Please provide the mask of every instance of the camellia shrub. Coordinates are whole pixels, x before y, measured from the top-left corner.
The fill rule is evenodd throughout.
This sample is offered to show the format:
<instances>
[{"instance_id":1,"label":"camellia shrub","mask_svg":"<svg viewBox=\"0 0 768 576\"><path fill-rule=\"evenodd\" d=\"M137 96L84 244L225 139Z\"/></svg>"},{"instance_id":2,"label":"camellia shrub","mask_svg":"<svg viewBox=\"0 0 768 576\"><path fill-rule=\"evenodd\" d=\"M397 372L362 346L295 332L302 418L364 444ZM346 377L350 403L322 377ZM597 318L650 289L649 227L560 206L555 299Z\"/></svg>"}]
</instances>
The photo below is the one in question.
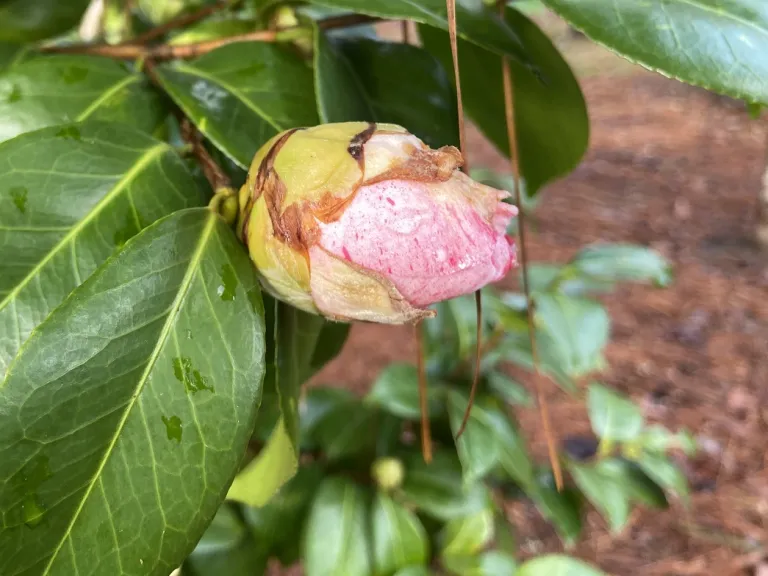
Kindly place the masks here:
<instances>
[{"instance_id":1,"label":"camellia shrub","mask_svg":"<svg viewBox=\"0 0 768 576\"><path fill-rule=\"evenodd\" d=\"M0 575L136 574L252 575L264 573L269 562L300 565L307 576L552 575L596 576L602 572L564 554L521 559L501 504L524 497L554 526L568 550L579 538L584 506L595 506L615 533L624 527L634 506L664 507L672 497L687 502L688 485L670 455L696 449L690 435L646 423L637 405L598 381L611 320L597 297L625 281L663 287L672 280L669 263L646 247L618 244L585 246L569 262L528 264L528 294L488 287L520 264L518 209L533 210L541 187L574 169L587 147L589 122L583 96L571 69L544 33L515 4L457 1L458 54L464 113L502 153L511 153L505 112L511 112L519 180L477 168L463 175L448 13L444 0L221 1L187 0L0 0ZM546 5L588 36L630 59L673 77L745 100L755 109L768 101L768 11L761 0L712 1L543 0ZM337 387L301 387L341 350L352 322L417 323L427 391L421 398L418 364L394 363L383 369L363 398ZM550 463L532 458L510 410L534 409L527 389L510 377L509 365L553 381L567 393L584 398L596 445L560 448ZM411 22L401 43L379 37L377 23L390 20ZM512 106L505 105L502 61L510 66ZM433 444L431 459L421 443L423 409ZM484 313L478 322L472 291L481 289ZM557 488L551 462L565 471L565 486ZM528 320L533 317L534 355Z\"/></svg>"}]
</instances>

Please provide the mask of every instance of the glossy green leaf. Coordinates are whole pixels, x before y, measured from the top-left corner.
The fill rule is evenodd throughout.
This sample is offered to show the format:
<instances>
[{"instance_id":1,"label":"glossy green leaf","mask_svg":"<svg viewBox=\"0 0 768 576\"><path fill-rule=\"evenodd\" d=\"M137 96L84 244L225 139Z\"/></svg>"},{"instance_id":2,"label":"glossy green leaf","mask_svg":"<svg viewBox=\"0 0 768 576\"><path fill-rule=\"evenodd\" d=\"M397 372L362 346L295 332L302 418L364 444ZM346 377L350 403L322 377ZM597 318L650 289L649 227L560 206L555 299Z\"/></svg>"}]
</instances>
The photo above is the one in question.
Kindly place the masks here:
<instances>
[{"instance_id":1,"label":"glossy green leaf","mask_svg":"<svg viewBox=\"0 0 768 576\"><path fill-rule=\"evenodd\" d=\"M361 84L365 98L371 107L376 121L400 124L433 147L448 145L459 146L458 123L455 94L447 72L436 58L421 48L406 44L382 42L366 39L342 41L340 50L350 63Z\"/></svg>"},{"instance_id":2,"label":"glossy green leaf","mask_svg":"<svg viewBox=\"0 0 768 576\"><path fill-rule=\"evenodd\" d=\"M366 398L367 402L374 404L395 415L405 419L418 420L420 416L418 373L416 367L410 364L400 363L391 363L379 375ZM430 382L427 391L430 415L433 417L441 411L441 390L436 382Z\"/></svg>"},{"instance_id":3,"label":"glossy green leaf","mask_svg":"<svg viewBox=\"0 0 768 576\"><path fill-rule=\"evenodd\" d=\"M45 128L0 144L0 380L21 345L35 327L77 286L120 246L147 225L176 210L205 203L205 198L182 161L169 146L125 126L100 123L86 123Z\"/></svg>"},{"instance_id":4,"label":"glossy green leaf","mask_svg":"<svg viewBox=\"0 0 768 576\"><path fill-rule=\"evenodd\" d=\"M240 472L230 488L226 498L254 506L263 506L289 480L297 473L299 457L299 399L300 387L309 373L309 365L323 322L321 317L303 312L291 306L275 300L274 331L275 354L273 379L280 408L280 417L262 451Z\"/></svg>"},{"instance_id":5,"label":"glossy green leaf","mask_svg":"<svg viewBox=\"0 0 768 576\"><path fill-rule=\"evenodd\" d=\"M147 80L143 75L131 72L124 64L104 58L90 56L60 55L34 58L0 75L0 141L6 140L19 134L47 126L90 119L124 123L149 133L159 125L165 112L159 95L150 89Z\"/></svg>"},{"instance_id":6,"label":"glossy green leaf","mask_svg":"<svg viewBox=\"0 0 768 576\"><path fill-rule=\"evenodd\" d=\"M444 521L472 514L491 506L490 493L486 486L479 482L468 485L464 483L460 464L455 455L447 451L437 450L433 456L433 461L429 464L425 463L421 454L415 454L404 461L406 471L401 493L408 503L428 515Z\"/></svg>"},{"instance_id":7,"label":"glossy green leaf","mask_svg":"<svg viewBox=\"0 0 768 576\"><path fill-rule=\"evenodd\" d=\"M247 532L236 512L230 506L222 505L200 541L185 562L183 568L183 573L192 576L212 576L225 574L229 576L250 576L265 572L268 556L262 543L255 540Z\"/></svg>"},{"instance_id":8,"label":"glossy green leaf","mask_svg":"<svg viewBox=\"0 0 768 576\"><path fill-rule=\"evenodd\" d=\"M358 121L375 122L376 118L373 108L364 90L360 79L347 58L341 51L336 42L328 38L327 34L315 25L314 32L314 75L318 114L321 122L337 122Z\"/></svg>"},{"instance_id":9,"label":"glossy green leaf","mask_svg":"<svg viewBox=\"0 0 768 576\"><path fill-rule=\"evenodd\" d=\"M606 576L604 573L575 558L562 555L548 555L534 558L524 563L515 574L515 576Z\"/></svg>"},{"instance_id":10,"label":"glossy green leaf","mask_svg":"<svg viewBox=\"0 0 768 576\"><path fill-rule=\"evenodd\" d=\"M639 467L655 482L668 491L676 495L686 503L689 498L689 492L688 483L685 475L666 455L647 453L643 453L636 461Z\"/></svg>"},{"instance_id":11,"label":"glossy green leaf","mask_svg":"<svg viewBox=\"0 0 768 576\"><path fill-rule=\"evenodd\" d=\"M438 540L440 544L440 554L442 558L455 557L462 557L477 554L494 538L494 526L493 512L490 507L467 516L449 520L439 535Z\"/></svg>"},{"instance_id":12,"label":"glossy green leaf","mask_svg":"<svg viewBox=\"0 0 768 576\"><path fill-rule=\"evenodd\" d=\"M66 31L76 26L89 4L89 0L4 0L0 5L0 41L23 42L29 42L43 39Z\"/></svg>"},{"instance_id":13,"label":"glossy green leaf","mask_svg":"<svg viewBox=\"0 0 768 576\"><path fill-rule=\"evenodd\" d=\"M479 396L473 405L467 425L462 435L455 441L458 454L464 473L465 481L470 483L480 479L500 464L510 476L522 486L528 486L533 480L532 465L525 448L525 444L505 413L490 398ZM468 402L468 395L451 389L447 399L449 419L454 436L458 433Z\"/></svg>"},{"instance_id":14,"label":"glossy green leaf","mask_svg":"<svg viewBox=\"0 0 768 576\"><path fill-rule=\"evenodd\" d=\"M323 472L319 467L311 465L301 467L293 478L264 506L259 508L248 506L243 507L243 515L255 542L271 555L279 558L282 564L289 565L298 560L300 543L297 535L301 533L310 504L323 477Z\"/></svg>"},{"instance_id":15,"label":"glossy green leaf","mask_svg":"<svg viewBox=\"0 0 768 576\"><path fill-rule=\"evenodd\" d=\"M379 576L391 576L400 569L413 565L426 564L429 558L429 543L427 533L416 515L385 494L377 493L373 501L371 509L371 536L373 555L374 575Z\"/></svg>"},{"instance_id":16,"label":"glossy green leaf","mask_svg":"<svg viewBox=\"0 0 768 576\"><path fill-rule=\"evenodd\" d=\"M4 574L71 574L92 569L96 561L104 573L136 572L166 575L181 563L212 519L239 464L254 425L264 369L264 327L259 285L252 264L231 230L212 211L203 208L180 211L157 222L128 243L121 252L106 262L37 328L10 367L0 391L0 404L5 415L0 421L0 511L5 524L0 543L0 571Z\"/></svg>"},{"instance_id":17,"label":"glossy green leaf","mask_svg":"<svg viewBox=\"0 0 768 576\"><path fill-rule=\"evenodd\" d=\"M528 407L532 406L533 402L530 393L521 384L502 373L493 371L489 373L486 377L489 388L493 393L508 403Z\"/></svg>"},{"instance_id":18,"label":"glossy green leaf","mask_svg":"<svg viewBox=\"0 0 768 576\"><path fill-rule=\"evenodd\" d=\"M516 573L517 564L512 556L493 550L478 555L443 558L443 563L449 572L458 576L514 576Z\"/></svg>"},{"instance_id":19,"label":"glossy green leaf","mask_svg":"<svg viewBox=\"0 0 768 576\"><path fill-rule=\"evenodd\" d=\"M566 61L544 32L531 20L516 10L508 7L505 18L507 25L518 34L530 54L534 54L539 71L535 74L527 67L514 60L510 62L514 99L515 124L519 150L520 169L525 185L526 195L533 196L546 183L573 170L585 153L589 138L589 122L585 101L577 80ZM458 50L461 73L463 98L466 112L497 148L505 154L509 154L508 136L506 127L501 57L465 40L459 44ZM449 71L452 64L448 33L421 25L419 29L426 49L438 57Z\"/></svg>"},{"instance_id":20,"label":"glossy green leaf","mask_svg":"<svg viewBox=\"0 0 768 576\"><path fill-rule=\"evenodd\" d=\"M524 63L529 63L532 58L516 32L503 22L495 12L484 6L482 0L456 0L457 30L459 37L470 41L500 54L506 54ZM366 15L399 20L406 19L447 30L448 26L446 4L444 0L378 0L374 2L367 0L309 0L312 4L349 10Z\"/></svg>"},{"instance_id":21,"label":"glossy green leaf","mask_svg":"<svg viewBox=\"0 0 768 576\"><path fill-rule=\"evenodd\" d=\"M650 0L643 2L632 0L614 0L609 10L602 0L543 0L546 5L591 38L630 60L680 80L749 101L768 103L768 61L764 56L768 51L768 4L761 0Z\"/></svg>"},{"instance_id":22,"label":"glossy green leaf","mask_svg":"<svg viewBox=\"0 0 768 576\"><path fill-rule=\"evenodd\" d=\"M369 520L367 497L364 491L349 480L339 477L330 477L323 481L312 504L305 531L303 546L303 559L304 569L307 576L335 576L340 574L362 576L371 575L369 540L368 542Z\"/></svg>"},{"instance_id":23,"label":"glossy green leaf","mask_svg":"<svg viewBox=\"0 0 768 576\"><path fill-rule=\"evenodd\" d=\"M573 267L568 266L545 264L539 264L529 265L528 275L531 292L552 292L574 297L609 292L616 286L612 280L604 280L582 274Z\"/></svg>"},{"instance_id":24,"label":"glossy green leaf","mask_svg":"<svg viewBox=\"0 0 768 576\"><path fill-rule=\"evenodd\" d=\"M627 244L607 244L590 246L580 251L566 267L568 271L573 270L594 279L605 281L639 281L652 282L659 286L666 286L670 284L672 279L671 265L657 252L645 247Z\"/></svg>"},{"instance_id":25,"label":"glossy green leaf","mask_svg":"<svg viewBox=\"0 0 768 576\"><path fill-rule=\"evenodd\" d=\"M348 390L343 388L319 387L311 387L301 398L299 407L300 421L300 434L302 445L312 448L317 448L317 443L315 439L317 427L323 423L332 412L340 406L355 400L355 396Z\"/></svg>"},{"instance_id":26,"label":"glossy green leaf","mask_svg":"<svg viewBox=\"0 0 768 576\"><path fill-rule=\"evenodd\" d=\"M606 387L593 382L589 387L587 401L589 416L593 430L597 436L606 441L623 442L633 440L642 432L644 421L641 409L628 398Z\"/></svg>"},{"instance_id":27,"label":"glossy green leaf","mask_svg":"<svg viewBox=\"0 0 768 576\"><path fill-rule=\"evenodd\" d=\"M374 453L376 447L377 415L372 409L357 398L352 398L336 405L324 415L322 419L317 420L313 428L313 438L317 444L323 451L326 458L333 460L355 456L364 452Z\"/></svg>"},{"instance_id":28,"label":"glossy green leaf","mask_svg":"<svg viewBox=\"0 0 768 576\"><path fill-rule=\"evenodd\" d=\"M170 96L192 120L203 134L238 165L247 169L259 148L268 140L279 132L294 127L312 126L319 123L315 104L312 71L298 56L279 46L261 42L241 42L226 45L190 62L176 62L157 67L157 77Z\"/></svg>"},{"instance_id":29,"label":"glossy green leaf","mask_svg":"<svg viewBox=\"0 0 768 576\"><path fill-rule=\"evenodd\" d=\"M604 363L602 352L608 341L610 320L607 313L601 304L590 300L565 296L560 294L540 293L535 298L536 305L535 320L538 331L537 338L543 363L550 366L557 366L572 378L577 378L602 367Z\"/></svg>"},{"instance_id":30,"label":"glossy green leaf","mask_svg":"<svg viewBox=\"0 0 768 576\"><path fill-rule=\"evenodd\" d=\"M340 353L349 335L351 324L331 321L326 321L323 325L320 333L317 339L317 344L311 360L311 373L313 374L318 371Z\"/></svg>"}]
</instances>

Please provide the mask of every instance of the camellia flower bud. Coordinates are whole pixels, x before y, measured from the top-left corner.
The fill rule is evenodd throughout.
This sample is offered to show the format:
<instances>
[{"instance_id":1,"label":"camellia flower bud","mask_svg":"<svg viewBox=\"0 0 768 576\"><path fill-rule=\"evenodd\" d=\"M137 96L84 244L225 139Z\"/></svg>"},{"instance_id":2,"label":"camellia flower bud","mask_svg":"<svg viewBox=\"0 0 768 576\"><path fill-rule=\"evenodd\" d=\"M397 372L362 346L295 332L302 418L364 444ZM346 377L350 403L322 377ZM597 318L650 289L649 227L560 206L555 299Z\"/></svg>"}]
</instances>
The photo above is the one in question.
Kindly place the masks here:
<instances>
[{"instance_id":1,"label":"camellia flower bud","mask_svg":"<svg viewBox=\"0 0 768 576\"><path fill-rule=\"evenodd\" d=\"M395 324L412 322L435 314L426 308L433 303L470 293L503 277L516 262L515 243L504 233L517 208L503 201L509 194L478 183L458 170L463 160L459 151L451 145L434 150L398 125L351 122L288 130L272 138L257 153L239 197L238 233L246 244L266 290L276 297L303 310L341 321L359 320Z\"/></svg>"}]
</instances>

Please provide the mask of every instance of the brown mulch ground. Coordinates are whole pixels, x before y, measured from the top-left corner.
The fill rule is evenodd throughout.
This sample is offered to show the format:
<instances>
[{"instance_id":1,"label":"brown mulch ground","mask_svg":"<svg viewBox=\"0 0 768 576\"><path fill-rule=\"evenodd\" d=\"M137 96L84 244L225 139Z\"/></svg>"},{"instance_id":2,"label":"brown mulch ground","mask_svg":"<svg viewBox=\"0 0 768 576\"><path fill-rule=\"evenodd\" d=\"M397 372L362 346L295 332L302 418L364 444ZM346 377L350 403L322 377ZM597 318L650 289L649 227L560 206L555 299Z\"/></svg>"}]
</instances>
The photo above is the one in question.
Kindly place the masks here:
<instances>
[{"instance_id":1,"label":"brown mulch ground","mask_svg":"<svg viewBox=\"0 0 768 576\"><path fill-rule=\"evenodd\" d=\"M590 74L582 79L592 121L591 147L586 158L572 175L546 188L531 243L533 260L562 262L580 247L593 241L623 241L651 245L674 262L676 281L666 290L627 285L604 299L612 318L612 339L607 351L609 367L601 377L604 382L627 393L644 406L648 418L674 429L683 426L695 433L703 448L699 457L683 464L695 492L690 514L676 506L667 511L638 511L623 534L612 537L597 513L588 514L583 542L573 552L612 574L652 576L768 575L768 456L768 252L761 252L753 240L758 190L765 161L766 123L750 120L742 107L665 78L632 68L629 74ZM363 391L389 361L413 358L414 348L410 329L358 325L341 356L321 372L320 379ZM563 550L551 528L522 503L509 511L524 552L538 554ZM550 386L550 407L560 438L589 429L583 405ZM504 161L475 133L472 139L473 163L504 170ZM518 416L536 454L545 457L536 411L524 410Z\"/></svg>"}]
</instances>

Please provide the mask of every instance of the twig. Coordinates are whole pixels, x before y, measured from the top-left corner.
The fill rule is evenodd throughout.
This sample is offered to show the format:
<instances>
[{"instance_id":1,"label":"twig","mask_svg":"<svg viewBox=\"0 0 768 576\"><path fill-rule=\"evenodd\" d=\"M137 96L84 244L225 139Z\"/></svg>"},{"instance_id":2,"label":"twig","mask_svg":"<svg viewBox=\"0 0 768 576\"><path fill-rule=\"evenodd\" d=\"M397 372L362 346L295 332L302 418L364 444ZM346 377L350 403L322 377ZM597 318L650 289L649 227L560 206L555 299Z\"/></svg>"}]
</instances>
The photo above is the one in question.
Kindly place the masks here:
<instances>
[{"instance_id":1,"label":"twig","mask_svg":"<svg viewBox=\"0 0 768 576\"><path fill-rule=\"evenodd\" d=\"M45 46L40 48L41 52L67 54L84 54L97 55L117 59L133 60L140 59L164 60L193 58L212 51L224 45L239 42L268 42L289 41L309 33L308 29L298 26L275 30L263 30L206 41L182 45L173 45L163 44L155 46L146 46L134 43L117 45L97 44L81 44ZM354 15L331 18L319 22L320 28L324 30L354 26L366 22L379 21L380 19L366 16Z\"/></svg>"},{"instance_id":2,"label":"twig","mask_svg":"<svg viewBox=\"0 0 768 576\"><path fill-rule=\"evenodd\" d=\"M172 30L186 26L197 22L219 11L234 7L242 0L220 0L217 3L203 7L196 11L178 16L163 24L147 31L135 38L122 44L145 44L157 38L161 37Z\"/></svg>"},{"instance_id":3,"label":"twig","mask_svg":"<svg viewBox=\"0 0 768 576\"><path fill-rule=\"evenodd\" d=\"M421 419L421 434L422 452L425 462L430 463L432 460L432 447L429 416L428 409L427 384L425 374L421 328L420 322L414 326L414 332L417 348L417 358L418 384Z\"/></svg>"},{"instance_id":4,"label":"twig","mask_svg":"<svg viewBox=\"0 0 768 576\"><path fill-rule=\"evenodd\" d=\"M446 0L446 4L449 27L449 35L457 95L458 122L460 146L463 162L461 169L465 173L469 174L469 166L466 143L465 122L458 56L456 12L456 0ZM475 293L476 311L476 340L475 363L471 388L467 406L460 426L456 435L457 439L462 435L469 420L479 382L481 358L483 348L482 341L482 302L481 291L477 289Z\"/></svg>"},{"instance_id":5,"label":"twig","mask_svg":"<svg viewBox=\"0 0 768 576\"><path fill-rule=\"evenodd\" d=\"M407 44L411 44L410 40L409 21L407 20L401 20L401 27L402 43Z\"/></svg>"},{"instance_id":6,"label":"twig","mask_svg":"<svg viewBox=\"0 0 768 576\"><path fill-rule=\"evenodd\" d=\"M215 192L222 188L229 187L231 183L230 179L220 166L217 164L203 144L200 134L187 117L180 118L180 129L183 140L192 146L192 153L200 165L206 178Z\"/></svg>"},{"instance_id":7,"label":"twig","mask_svg":"<svg viewBox=\"0 0 768 576\"><path fill-rule=\"evenodd\" d=\"M506 123L510 154L511 167L514 181L514 191L515 199L518 209L518 232L519 236L522 270L522 283L527 305L527 322L534 372L534 381L537 399L550 461L558 490L563 490L563 476L552 431L548 405L541 383L542 376L540 368L536 338L534 304L531 297L528 270L528 261L525 231L525 211L521 200L519 154L514 115L514 98L511 73L507 57L502 57L502 68ZM500 0L498 4L501 16L504 17L505 2Z\"/></svg>"}]
</instances>

